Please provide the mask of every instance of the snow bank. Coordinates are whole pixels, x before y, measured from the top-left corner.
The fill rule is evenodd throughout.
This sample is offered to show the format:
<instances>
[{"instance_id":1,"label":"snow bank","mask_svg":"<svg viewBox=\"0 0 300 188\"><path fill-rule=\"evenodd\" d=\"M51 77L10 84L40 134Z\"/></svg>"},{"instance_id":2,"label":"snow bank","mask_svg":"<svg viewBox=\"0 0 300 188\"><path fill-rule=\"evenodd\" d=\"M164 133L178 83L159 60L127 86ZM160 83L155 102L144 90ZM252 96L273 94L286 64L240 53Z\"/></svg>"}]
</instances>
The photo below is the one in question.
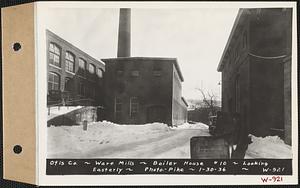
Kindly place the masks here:
<instances>
[{"instance_id":1,"label":"snow bank","mask_svg":"<svg viewBox=\"0 0 300 188\"><path fill-rule=\"evenodd\" d=\"M194 124L184 123L184 124L177 126L179 127L175 127L172 129L207 129L210 127L207 125L202 123L198 123Z\"/></svg>"},{"instance_id":2,"label":"snow bank","mask_svg":"<svg viewBox=\"0 0 300 188\"><path fill-rule=\"evenodd\" d=\"M82 108L84 106L57 106L53 107L50 107L50 114L48 114L48 120L49 120L57 116L65 114L70 112L74 110Z\"/></svg>"},{"instance_id":3,"label":"snow bank","mask_svg":"<svg viewBox=\"0 0 300 188\"><path fill-rule=\"evenodd\" d=\"M96 122L92 124L97 124L99 126L110 126L121 127L125 127L127 129L134 129L138 127L139 129L148 130L152 130L169 131L170 129L167 124L155 122L156 123L152 123L137 125L120 124L118 124L111 122L103 120L105 121L101 122Z\"/></svg>"},{"instance_id":4,"label":"snow bank","mask_svg":"<svg viewBox=\"0 0 300 188\"><path fill-rule=\"evenodd\" d=\"M291 146L288 145L284 143L285 142L279 138L281 137L275 136L268 136L263 138L261 137L256 137L252 135L250 135L252 140L252 143L248 145L248 148L246 152L245 158L268 158L283 159L292 158L292 151Z\"/></svg>"}]
</instances>

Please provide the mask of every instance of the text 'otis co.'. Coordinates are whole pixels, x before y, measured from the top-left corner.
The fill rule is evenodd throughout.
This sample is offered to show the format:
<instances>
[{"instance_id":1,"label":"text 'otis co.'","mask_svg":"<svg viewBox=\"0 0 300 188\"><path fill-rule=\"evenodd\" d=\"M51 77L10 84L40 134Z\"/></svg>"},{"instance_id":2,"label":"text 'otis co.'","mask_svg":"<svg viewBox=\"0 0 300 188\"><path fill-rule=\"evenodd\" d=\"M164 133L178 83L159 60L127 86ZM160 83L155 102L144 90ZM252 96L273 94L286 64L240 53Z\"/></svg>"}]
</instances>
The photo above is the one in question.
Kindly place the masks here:
<instances>
[{"instance_id":1,"label":"text 'otis co.'","mask_svg":"<svg viewBox=\"0 0 300 188\"><path fill-rule=\"evenodd\" d=\"M246 159L242 160L218 159L198 159L200 160L192 159L127 159L56 159L47 159L47 175L107 175L154 174L222 174L263 175L292 175L292 160L286 159Z\"/></svg>"}]
</instances>

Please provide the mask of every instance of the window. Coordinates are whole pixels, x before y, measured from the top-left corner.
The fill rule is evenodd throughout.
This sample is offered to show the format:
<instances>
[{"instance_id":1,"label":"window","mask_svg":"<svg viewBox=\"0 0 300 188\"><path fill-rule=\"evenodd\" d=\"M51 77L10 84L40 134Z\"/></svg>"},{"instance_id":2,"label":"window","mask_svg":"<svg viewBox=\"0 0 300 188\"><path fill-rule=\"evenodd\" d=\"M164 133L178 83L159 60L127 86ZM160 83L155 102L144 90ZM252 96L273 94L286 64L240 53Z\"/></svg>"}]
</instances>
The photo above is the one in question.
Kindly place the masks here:
<instances>
[{"instance_id":1,"label":"window","mask_svg":"<svg viewBox=\"0 0 300 188\"><path fill-rule=\"evenodd\" d=\"M80 58L79 59L79 68L84 69L85 71L86 65L86 61Z\"/></svg>"},{"instance_id":2,"label":"window","mask_svg":"<svg viewBox=\"0 0 300 188\"><path fill-rule=\"evenodd\" d=\"M95 72L95 66L93 64L89 64L89 72L92 74L96 73Z\"/></svg>"},{"instance_id":3,"label":"window","mask_svg":"<svg viewBox=\"0 0 300 188\"><path fill-rule=\"evenodd\" d=\"M66 71L74 73L75 71L74 64L75 66L74 60L75 62L74 54L73 56L70 52L66 52L65 60L66 70Z\"/></svg>"},{"instance_id":4,"label":"window","mask_svg":"<svg viewBox=\"0 0 300 188\"><path fill-rule=\"evenodd\" d=\"M131 76L136 77L140 76L139 75L139 71L138 70L135 70L131 71Z\"/></svg>"},{"instance_id":5,"label":"window","mask_svg":"<svg viewBox=\"0 0 300 188\"><path fill-rule=\"evenodd\" d=\"M71 91L71 78L66 77L65 80L65 91Z\"/></svg>"},{"instance_id":6,"label":"window","mask_svg":"<svg viewBox=\"0 0 300 188\"><path fill-rule=\"evenodd\" d=\"M139 106L138 99L137 97L133 97L131 98L130 99L130 116L134 118L138 113L138 108Z\"/></svg>"},{"instance_id":7,"label":"window","mask_svg":"<svg viewBox=\"0 0 300 188\"><path fill-rule=\"evenodd\" d=\"M231 113L233 112L233 101L231 97L228 101L228 106L230 114Z\"/></svg>"},{"instance_id":8,"label":"window","mask_svg":"<svg viewBox=\"0 0 300 188\"><path fill-rule=\"evenodd\" d=\"M88 86L85 88L86 93L85 93L87 97L91 97L92 95L92 88Z\"/></svg>"},{"instance_id":9,"label":"window","mask_svg":"<svg viewBox=\"0 0 300 188\"><path fill-rule=\"evenodd\" d=\"M124 71L124 64L122 62L118 62L116 65L116 72L117 76L122 76Z\"/></svg>"},{"instance_id":10,"label":"window","mask_svg":"<svg viewBox=\"0 0 300 188\"><path fill-rule=\"evenodd\" d=\"M243 34L243 48L245 49L247 46L247 35L246 30Z\"/></svg>"},{"instance_id":11,"label":"window","mask_svg":"<svg viewBox=\"0 0 300 188\"><path fill-rule=\"evenodd\" d=\"M160 64L156 63L153 65L153 75L158 77L161 76L161 68Z\"/></svg>"},{"instance_id":12,"label":"window","mask_svg":"<svg viewBox=\"0 0 300 188\"><path fill-rule=\"evenodd\" d=\"M79 94L83 96L85 95L85 89L84 84L81 80L81 82L79 82Z\"/></svg>"},{"instance_id":13,"label":"window","mask_svg":"<svg viewBox=\"0 0 300 188\"><path fill-rule=\"evenodd\" d=\"M238 44L235 50L235 60L237 63L237 61L239 57L239 44Z\"/></svg>"},{"instance_id":14,"label":"window","mask_svg":"<svg viewBox=\"0 0 300 188\"><path fill-rule=\"evenodd\" d=\"M48 88L49 92L51 90L60 90L60 76L58 74L51 72L49 72L48 79Z\"/></svg>"},{"instance_id":15,"label":"window","mask_svg":"<svg viewBox=\"0 0 300 188\"><path fill-rule=\"evenodd\" d=\"M160 77L162 74L160 70L153 70L153 75L157 77Z\"/></svg>"},{"instance_id":16,"label":"window","mask_svg":"<svg viewBox=\"0 0 300 188\"><path fill-rule=\"evenodd\" d=\"M234 59L234 61L236 61L238 56L237 49L237 47L234 51L234 56L235 54Z\"/></svg>"},{"instance_id":17,"label":"window","mask_svg":"<svg viewBox=\"0 0 300 188\"><path fill-rule=\"evenodd\" d=\"M103 76L103 70L100 68L98 68L97 70L97 74L101 79Z\"/></svg>"},{"instance_id":18,"label":"window","mask_svg":"<svg viewBox=\"0 0 300 188\"><path fill-rule=\"evenodd\" d=\"M70 91L70 78L65 77L67 78L65 78L64 91Z\"/></svg>"},{"instance_id":19,"label":"window","mask_svg":"<svg viewBox=\"0 0 300 188\"><path fill-rule=\"evenodd\" d=\"M239 76L237 76L235 82L235 112L240 112L240 89Z\"/></svg>"},{"instance_id":20,"label":"window","mask_svg":"<svg viewBox=\"0 0 300 188\"><path fill-rule=\"evenodd\" d=\"M120 98L116 97L115 100L115 117L117 120L121 117L122 109L122 102Z\"/></svg>"},{"instance_id":21,"label":"window","mask_svg":"<svg viewBox=\"0 0 300 188\"><path fill-rule=\"evenodd\" d=\"M56 44L52 43L50 43L49 50L49 63L55 66L60 67L61 67L60 60L60 49Z\"/></svg>"},{"instance_id":22,"label":"window","mask_svg":"<svg viewBox=\"0 0 300 188\"><path fill-rule=\"evenodd\" d=\"M96 96L96 88L94 86L92 89L92 98L94 98L95 100Z\"/></svg>"},{"instance_id":23,"label":"window","mask_svg":"<svg viewBox=\"0 0 300 188\"><path fill-rule=\"evenodd\" d=\"M85 87L85 96L86 96L90 98L95 98L96 96L96 90L94 85L87 85L89 86Z\"/></svg>"},{"instance_id":24,"label":"window","mask_svg":"<svg viewBox=\"0 0 300 188\"><path fill-rule=\"evenodd\" d=\"M77 74L84 77L85 75L86 66L87 64L85 60L81 58L79 58L78 61L79 68L78 69Z\"/></svg>"}]
</instances>

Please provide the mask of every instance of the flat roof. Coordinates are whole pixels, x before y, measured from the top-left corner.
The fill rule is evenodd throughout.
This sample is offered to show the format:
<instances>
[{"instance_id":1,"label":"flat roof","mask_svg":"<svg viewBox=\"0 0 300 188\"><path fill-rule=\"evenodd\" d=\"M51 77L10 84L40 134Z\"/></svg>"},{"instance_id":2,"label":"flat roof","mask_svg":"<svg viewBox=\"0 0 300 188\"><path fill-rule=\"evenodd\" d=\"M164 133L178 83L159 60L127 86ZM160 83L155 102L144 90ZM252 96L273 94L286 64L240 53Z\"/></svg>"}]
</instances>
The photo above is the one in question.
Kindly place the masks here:
<instances>
[{"instance_id":1,"label":"flat roof","mask_svg":"<svg viewBox=\"0 0 300 188\"><path fill-rule=\"evenodd\" d=\"M109 60L123 60L130 59L147 60L158 60L169 61L173 61L173 63L177 71L181 81L183 82L184 80L183 76L178 63L177 58L160 57L120 57L116 58L108 58L102 59L102 61Z\"/></svg>"}]
</instances>

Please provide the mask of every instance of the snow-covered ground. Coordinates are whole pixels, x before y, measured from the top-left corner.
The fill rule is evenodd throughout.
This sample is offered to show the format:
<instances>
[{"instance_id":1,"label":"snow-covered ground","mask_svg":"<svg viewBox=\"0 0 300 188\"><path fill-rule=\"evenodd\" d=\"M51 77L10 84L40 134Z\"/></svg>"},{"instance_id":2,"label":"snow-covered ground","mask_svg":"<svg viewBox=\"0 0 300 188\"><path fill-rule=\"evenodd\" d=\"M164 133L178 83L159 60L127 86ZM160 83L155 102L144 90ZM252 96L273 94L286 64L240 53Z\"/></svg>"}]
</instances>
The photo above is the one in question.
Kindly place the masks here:
<instances>
[{"instance_id":1,"label":"snow-covered ground","mask_svg":"<svg viewBox=\"0 0 300 188\"><path fill-rule=\"evenodd\" d=\"M283 140L282 140L277 136L268 136L263 138L261 137L256 137L252 135L251 134L252 143L248 145L248 148L245 155L245 158L268 158L283 159L287 159L292 158L292 150L290 145L285 144Z\"/></svg>"},{"instance_id":2,"label":"snow-covered ground","mask_svg":"<svg viewBox=\"0 0 300 188\"><path fill-rule=\"evenodd\" d=\"M66 114L74 110L82 108L82 106L53 106L55 107L51 107L50 110L50 114L48 114L48 120L49 120L57 116L61 115Z\"/></svg>"},{"instance_id":3,"label":"snow-covered ground","mask_svg":"<svg viewBox=\"0 0 300 188\"><path fill-rule=\"evenodd\" d=\"M190 142L190 138L194 136L208 136L209 134L207 125L200 123L189 125L191 124L185 124L181 126L170 128L166 124L158 123L154 123L142 125L120 125L109 122L98 122L88 125L88 131L83 131L82 126L66 126L54 127L52 126L48 128L48 157L59 158L97 158L101 157L110 158L190 158L190 152L189 148Z\"/></svg>"},{"instance_id":4,"label":"snow-covered ground","mask_svg":"<svg viewBox=\"0 0 300 188\"><path fill-rule=\"evenodd\" d=\"M180 126L169 128L166 124L158 123L154 123L142 125L120 125L105 121L88 124L88 131L83 131L83 126L68 126L48 127L48 157L57 158L190 158L190 139L194 136L209 136L208 126L202 123L190 124L186 123ZM292 158L292 153L291 146L287 145L277 136L270 136L263 138L251 136L252 142L248 147L245 158Z\"/></svg>"},{"instance_id":5,"label":"snow-covered ground","mask_svg":"<svg viewBox=\"0 0 300 188\"><path fill-rule=\"evenodd\" d=\"M201 129L206 130L210 127L207 125L202 123L188 124L190 123L185 123L177 127L174 128L177 129Z\"/></svg>"}]
</instances>

